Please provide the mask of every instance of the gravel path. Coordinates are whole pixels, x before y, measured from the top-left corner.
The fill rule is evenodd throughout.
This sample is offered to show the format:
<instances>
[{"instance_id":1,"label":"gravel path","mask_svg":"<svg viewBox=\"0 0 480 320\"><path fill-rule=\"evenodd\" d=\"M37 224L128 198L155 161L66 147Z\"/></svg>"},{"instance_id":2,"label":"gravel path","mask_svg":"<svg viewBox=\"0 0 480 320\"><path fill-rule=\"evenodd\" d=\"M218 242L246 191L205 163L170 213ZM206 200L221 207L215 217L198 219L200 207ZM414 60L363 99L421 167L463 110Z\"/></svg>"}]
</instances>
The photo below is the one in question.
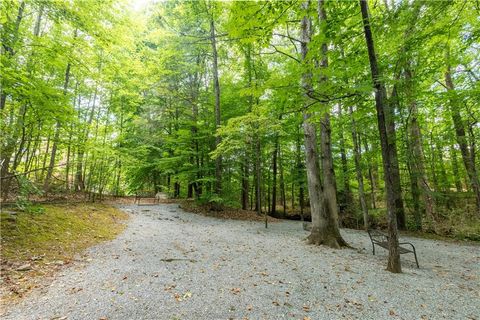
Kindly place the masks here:
<instances>
[{"instance_id":1,"label":"gravel path","mask_svg":"<svg viewBox=\"0 0 480 320\"><path fill-rule=\"evenodd\" d=\"M347 249L339 250L305 245L302 240L307 234L298 222L289 221L270 224L267 231L262 223L214 219L184 212L174 204L153 206L122 206L132 217L125 232L113 241L90 249L81 261L63 271L49 287L35 292L4 315L3 319L129 319L391 319L480 319L480 247L413 238L419 254L420 270L415 267L413 255L402 255L404 273L397 276L385 271L386 251L382 249L373 257L366 232L341 230L346 240L359 250Z\"/></svg>"}]
</instances>

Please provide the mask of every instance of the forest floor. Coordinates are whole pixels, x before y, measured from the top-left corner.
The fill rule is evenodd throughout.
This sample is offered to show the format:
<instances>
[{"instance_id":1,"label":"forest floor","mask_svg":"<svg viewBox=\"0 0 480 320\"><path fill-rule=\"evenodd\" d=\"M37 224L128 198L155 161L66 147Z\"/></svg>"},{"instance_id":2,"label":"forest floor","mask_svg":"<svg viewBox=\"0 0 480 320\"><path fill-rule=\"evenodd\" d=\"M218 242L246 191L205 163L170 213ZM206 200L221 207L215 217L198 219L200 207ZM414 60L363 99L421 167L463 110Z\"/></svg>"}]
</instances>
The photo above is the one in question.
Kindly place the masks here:
<instances>
[{"instance_id":1,"label":"forest floor","mask_svg":"<svg viewBox=\"0 0 480 320\"><path fill-rule=\"evenodd\" d=\"M3 207L0 217L1 224L0 261L1 274L0 281L0 311L4 305L13 303L25 296L33 288L44 286L58 271L75 262L76 256L83 253L85 249L99 243L113 239L126 228L124 221L129 217L126 213L111 206L102 204L82 203L74 204L51 204L31 207L32 212L17 211L14 207Z\"/></svg>"},{"instance_id":2,"label":"forest floor","mask_svg":"<svg viewBox=\"0 0 480 320\"><path fill-rule=\"evenodd\" d=\"M407 237L417 248L421 269L416 268L412 255L402 255L404 274L395 275L385 271L386 251L380 249L376 256L372 255L368 237L365 232L343 229L342 234L355 249L332 250L326 247L307 246L303 240L307 235L298 221L284 221L270 224L267 230L260 221L225 220L184 212L176 203L151 206L120 205L121 209L130 214L126 230L114 240L92 247L67 268L60 272L50 286L36 289L20 303L12 306L2 315L3 319L266 319L477 319L480 312L480 246L473 244L465 244Z\"/></svg>"}]
</instances>

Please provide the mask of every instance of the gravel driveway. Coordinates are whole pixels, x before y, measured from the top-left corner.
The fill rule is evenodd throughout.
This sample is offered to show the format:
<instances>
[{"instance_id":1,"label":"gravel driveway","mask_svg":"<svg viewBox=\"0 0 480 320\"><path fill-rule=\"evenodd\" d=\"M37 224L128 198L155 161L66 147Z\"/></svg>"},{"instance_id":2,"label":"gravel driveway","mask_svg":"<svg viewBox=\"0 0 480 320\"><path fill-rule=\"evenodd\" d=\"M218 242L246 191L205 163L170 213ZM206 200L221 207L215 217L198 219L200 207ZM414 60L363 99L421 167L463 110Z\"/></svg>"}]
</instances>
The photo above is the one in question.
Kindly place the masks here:
<instances>
[{"instance_id":1,"label":"gravel driveway","mask_svg":"<svg viewBox=\"0 0 480 320\"><path fill-rule=\"evenodd\" d=\"M113 241L92 248L76 263L59 274L48 288L34 292L4 315L2 319L109 319L167 319L422 319L480 319L480 247L413 238L408 239L416 245L421 269L417 269L412 255L402 255L404 274L395 275L385 271L387 251L380 249L375 257L371 253L371 246L365 231L341 230L344 237L355 249L334 250L324 247L306 246L302 240L307 234L298 222L288 221L270 224L268 230L259 222L220 220L184 212L175 204L153 206L121 206L132 216L125 232Z\"/></svg>"}]
</instances>

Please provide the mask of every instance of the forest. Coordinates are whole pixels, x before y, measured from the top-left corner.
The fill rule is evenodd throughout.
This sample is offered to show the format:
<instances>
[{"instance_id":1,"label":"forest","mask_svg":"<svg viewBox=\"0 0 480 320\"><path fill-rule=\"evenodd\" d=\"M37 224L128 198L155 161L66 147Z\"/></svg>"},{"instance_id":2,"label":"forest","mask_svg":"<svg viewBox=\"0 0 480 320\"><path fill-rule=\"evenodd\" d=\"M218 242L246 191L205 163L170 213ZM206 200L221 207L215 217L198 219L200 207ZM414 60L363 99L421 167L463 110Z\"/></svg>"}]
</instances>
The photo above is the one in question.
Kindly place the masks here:
<instances>
[{"instance_id":1,"label":"forest","mask_svg":"<svg viewBox=\"0 0 480 320\"><path fill-rule=\"evenodd\" d=\"M401 272L397 229L479 240L480 210L479 151L480 131L480 2L471 0L439 1L378 0L342 1L323 0L287 1L92 1L2 0L1 5L1 101L1 202L13 202L24 211L32 207L33 199L76 194L92 202L107 197L163 192L173 198L188 198L219 211L228 208L256 211L259 215L312 221L308 242L337 248L350 245L341 236L339 226L359 229L388 228L389 242L388 271Z\"/></svg>"}]
</instances>

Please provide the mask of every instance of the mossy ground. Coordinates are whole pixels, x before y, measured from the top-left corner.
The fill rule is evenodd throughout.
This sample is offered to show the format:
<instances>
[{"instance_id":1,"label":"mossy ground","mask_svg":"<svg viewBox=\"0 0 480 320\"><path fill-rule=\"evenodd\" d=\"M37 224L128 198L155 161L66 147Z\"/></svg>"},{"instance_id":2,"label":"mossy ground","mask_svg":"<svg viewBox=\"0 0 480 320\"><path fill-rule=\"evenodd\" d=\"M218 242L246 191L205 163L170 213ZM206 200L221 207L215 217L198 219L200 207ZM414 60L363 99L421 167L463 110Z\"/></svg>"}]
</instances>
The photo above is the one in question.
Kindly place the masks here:
<instances>
[{"instance_id":1,"label":"mossy ground","mask_svg":"<svg viewBox=\"0 0 480 320\"><path fill-rule=\"evenodd\" d=\"M111 240L125 228L124 221L129 217L125 213L111 206L100 204L74 203L76 204L44 205L43 213L34 213L18 212L5 208L1 214L1 283L2 290L0 291L2 304L16 299L22 296L33 288L40 286L43 280L52 275L63 266L69 264L79 254L87 248L103 241ZM27 269L22 271L18 269Z\"/></svg>"}]
</instances>

